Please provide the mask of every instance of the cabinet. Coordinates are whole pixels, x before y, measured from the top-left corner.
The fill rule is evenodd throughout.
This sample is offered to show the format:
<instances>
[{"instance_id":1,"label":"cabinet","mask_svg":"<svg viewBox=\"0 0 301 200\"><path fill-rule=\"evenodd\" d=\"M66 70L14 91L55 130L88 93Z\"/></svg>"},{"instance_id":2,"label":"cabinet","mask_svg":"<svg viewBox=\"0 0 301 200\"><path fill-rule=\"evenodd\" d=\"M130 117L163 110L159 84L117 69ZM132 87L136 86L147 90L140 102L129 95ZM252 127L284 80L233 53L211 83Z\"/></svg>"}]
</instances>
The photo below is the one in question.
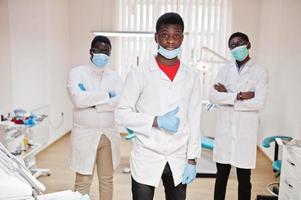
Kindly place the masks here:
<instances>
[{"instance_id":1,"label":"cabinet","mask_svg":"<svg viewBox=\"0 0 301 200\"><path fill-rule=\"evenodd\" d=\"M283 152L282 163L280 181L279 200L301 200L301 141L298 141L284 145Z\"/></svg>"}]
</instances>

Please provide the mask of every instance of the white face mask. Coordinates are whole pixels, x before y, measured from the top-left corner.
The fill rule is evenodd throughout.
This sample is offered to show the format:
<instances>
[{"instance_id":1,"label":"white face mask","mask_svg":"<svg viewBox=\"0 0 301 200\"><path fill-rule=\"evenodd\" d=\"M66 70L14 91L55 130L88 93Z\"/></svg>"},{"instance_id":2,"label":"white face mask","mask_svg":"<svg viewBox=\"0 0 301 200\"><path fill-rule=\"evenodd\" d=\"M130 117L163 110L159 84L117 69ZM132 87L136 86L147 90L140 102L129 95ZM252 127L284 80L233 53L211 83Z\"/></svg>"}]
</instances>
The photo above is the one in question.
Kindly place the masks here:
<instances>
[{"instance_id":1,"label":"white face mask","mask_svg":"<svg viewBox=\"0 0 301 200\"><path fill-rule=\"evenodd\" d=\"M172 59L176 57L180 54L182 49L180 48L182 47L176 48L178 49L168 50L166 49L161 46L159 46L158 53L164 57L168 59Z\"/></svg>"}]
</instances>

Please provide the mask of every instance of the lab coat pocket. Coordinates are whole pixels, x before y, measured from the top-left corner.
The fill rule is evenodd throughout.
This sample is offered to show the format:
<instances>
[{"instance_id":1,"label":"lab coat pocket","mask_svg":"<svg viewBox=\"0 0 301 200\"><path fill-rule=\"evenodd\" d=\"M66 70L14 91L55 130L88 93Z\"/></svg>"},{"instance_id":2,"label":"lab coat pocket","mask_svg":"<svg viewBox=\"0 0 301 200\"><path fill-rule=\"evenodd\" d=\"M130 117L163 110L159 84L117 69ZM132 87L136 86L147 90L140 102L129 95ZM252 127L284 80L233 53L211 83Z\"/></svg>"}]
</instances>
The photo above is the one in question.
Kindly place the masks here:
<instances>
[{"instance_id":1,"label":"lab coat pocket","mask_svg":"<svg viewBox=\"0 0 301 200\"><path fill-rule=\"evenodd\" d=\"M258 117L258 113L254 112L241 112L238 119L238 132L237 130L238 135L237 135L238 137L247 138L252 138L257 136L258 130L258 123L259 119Z\"/></svg>"}]
</instances>

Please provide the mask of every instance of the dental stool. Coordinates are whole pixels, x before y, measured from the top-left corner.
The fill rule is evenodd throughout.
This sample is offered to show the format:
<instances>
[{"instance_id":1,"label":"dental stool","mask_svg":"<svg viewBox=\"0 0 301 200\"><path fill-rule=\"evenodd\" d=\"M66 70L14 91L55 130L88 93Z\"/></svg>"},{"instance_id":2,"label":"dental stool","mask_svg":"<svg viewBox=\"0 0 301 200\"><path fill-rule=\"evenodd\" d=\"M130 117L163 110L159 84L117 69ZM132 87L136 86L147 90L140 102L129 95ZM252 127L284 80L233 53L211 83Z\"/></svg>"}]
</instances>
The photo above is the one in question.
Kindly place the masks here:
<instances>
[{"instance_id":1,"label":"dental stool","mask_svg":"<svg viewBox=\"0 0 301 200\"><path fill-rule=\"evenodd\" d=\"M288 141L294 139L288 136L271 136L266 138L262 141L262 146L265 148L269 148L273 142L275 143L274 156L274 158L272 164L272 168L275 173L275 177L279 177L280 176L281 168L282 161L278 159L279 149L279 145L277 141L277 140L281 140ZM274 182L267 185L266 188L268 191L268 192L272 194L272 196L261 195L257 195L257 200L263 200L274 199L278 199L279 187L279 182Z\"/></svg>"}]
</instances>

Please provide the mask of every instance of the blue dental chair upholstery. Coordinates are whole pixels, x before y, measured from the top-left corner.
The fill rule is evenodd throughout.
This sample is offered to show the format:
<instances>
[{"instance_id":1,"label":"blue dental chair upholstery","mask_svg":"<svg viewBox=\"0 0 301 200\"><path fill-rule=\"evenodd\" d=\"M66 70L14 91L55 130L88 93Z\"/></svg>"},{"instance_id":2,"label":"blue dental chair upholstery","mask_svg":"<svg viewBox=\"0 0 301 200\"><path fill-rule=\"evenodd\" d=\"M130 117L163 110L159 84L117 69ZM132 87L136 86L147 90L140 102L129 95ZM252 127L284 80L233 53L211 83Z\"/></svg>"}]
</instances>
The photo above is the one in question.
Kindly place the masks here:
<instances>
[{"instance_id":1,"label":"blue dental chair upholstery","mask_svg":"<svg viewBox=\"0 0 301 200\"><path fill-rule=\"evenodd\" d=\"M266 148L269 148L271 145L271 143L275 142L274 157L273 163L272 164L272 168L275 173L276 171L276 176L280 176L281 166L282 161L278 159L279 150L279 146L276 141L277 137L278 138L282 140L288 141L292 140L292 138L288 136L269 136L271 137L266 137L262 142L262 146Z\"/></svg>"},{"instance_id":2,"label":"blue dental chair upholstery","mask_svg":"<svg viewBox=\"0 0 301 200\"><path fill-rule=\"evenodd\" d=\"M202 136L200 144L199 144L202 149L203 149L201 158L197 160L197 177L199 178L201 177L212 178L216 177L216 165L214 161L213 162L212 154L214 146L214 139L210 137L204 136Z\"/></svg>"},{"instance_id":3,"label":"blue dental chair upholstery","mask_svg":"<svg viewBox=\"0 0 301 200\"><path fill-rule=\"evenodd\" d=\"M206 149L213 150L214 144L214 139L209 137L203 136L202 135L201 143L201 147Z\"/></svg>"}]
</instances>

